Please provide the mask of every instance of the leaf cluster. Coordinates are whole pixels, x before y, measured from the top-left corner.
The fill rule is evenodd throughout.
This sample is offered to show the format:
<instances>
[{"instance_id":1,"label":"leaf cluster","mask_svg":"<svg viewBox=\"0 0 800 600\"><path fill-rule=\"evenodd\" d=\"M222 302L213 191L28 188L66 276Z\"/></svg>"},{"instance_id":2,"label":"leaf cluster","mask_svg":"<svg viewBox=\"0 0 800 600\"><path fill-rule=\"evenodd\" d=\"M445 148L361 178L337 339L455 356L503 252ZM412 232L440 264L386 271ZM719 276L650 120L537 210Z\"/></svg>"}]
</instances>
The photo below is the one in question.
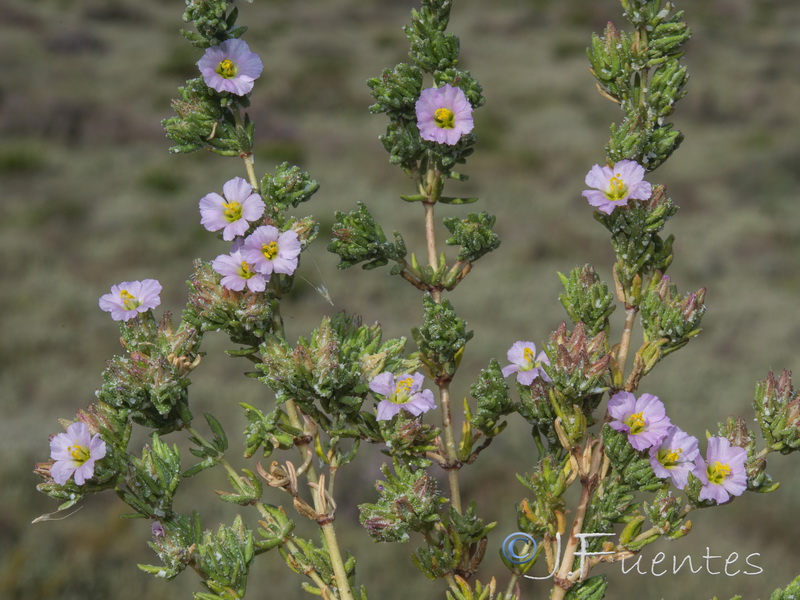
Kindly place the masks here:
<instances>
[{"instance_id":1,"label":"leaf cluster","mask_svg":"<svg viewBox=\"0 0 800 600\"><path fill-rule=\"evenodd\" d=\"M685 95L685 86L688 79L686 68L680 64L683 48L691 33L683 20L683 11L673 12L673 2L661 0L623 0L625 18L635 27L634 33L618 32L613 23L609 23L603 36L593 35L588 54L592 72L598 83L598 89L602 95L619 104L624 114L623 122L611 126L611 137L605 149L610 163L625 159L634 160L652 171L668 159L683 139L683 135L665 120L673 111L675 103Z\"/></svg>"}]
</instances>

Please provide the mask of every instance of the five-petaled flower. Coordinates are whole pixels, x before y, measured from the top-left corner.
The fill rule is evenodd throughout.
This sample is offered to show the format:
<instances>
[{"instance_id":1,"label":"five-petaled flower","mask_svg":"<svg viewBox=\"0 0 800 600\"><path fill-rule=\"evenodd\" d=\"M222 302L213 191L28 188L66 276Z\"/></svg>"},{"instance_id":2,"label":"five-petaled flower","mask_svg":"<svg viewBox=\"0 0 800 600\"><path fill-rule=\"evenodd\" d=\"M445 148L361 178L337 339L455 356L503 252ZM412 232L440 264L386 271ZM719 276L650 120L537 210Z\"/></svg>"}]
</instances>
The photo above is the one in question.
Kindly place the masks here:
<instances>
[{"instance_id":1,"label":"five-petaled flower","mask_svg":"<svg viewBox=\"0 0 800 600\"><path fill-rule=\"evenodd\" d=\"M267 225L257 228L252 234L245 239L241 247L241 256L259 273L268 276L274 272L290 275L296 270L298 263L298 257L302 248L297 233L291 229L281 233L275 226Z\"/></svg>"},{"instance_id":2,"label":"five-petaled flower","mask_svg":"<svg viewBox=\"0 0 800 600\"><path fill-rule=\"evenodd\" d=\"M254 270L253 265L244 260L239 250L235 250L229 254L219 255L212 263L212 267L216 272L222 276L221 282L222 286L228 289L236 291L241 291L246 287L252 292L260 292L264 291L269 277Z\"/></svg>"},{"instance_id":3,"label":"five-petaled flower","mask_svg":"<svg viewBox=\"0 0 800 600\"><path fill-rule=\"evenodd\" d=\"M610 214L619 206L625 206L630 199L645 200L650 198L652 191L652 187L650 183L643 181L645 174L644 168L633 160L621 160L612 167L606 166L594 165L585 178L586 185L594 189L582 191L582 195L588 200L589 204L606 214Z\"/></svg>"},{"instance_id":4,"label":"five-petaled flower","mask_svg":"<svg viewBox=\"0 0 800 600\"><path fill-rule=\"evenodd\" d=\"M209 231L223 231L223 240L232 241L235 237L243 235L247 230L252 222L261 217L265 209L264 203L260 197L246 180L240 177L236 177L223 184L223 196L213 192L203 197L199 203L201 215L201 224Z\"/></svg>"},{"instance_id":5,"label":"five-petaled flower","mask_svg":"<svg viewBox=\"0 0 800 600\"><path fill-rule=\"evenodd\" d=\"M53 436L50 441L51 458L55 461L50 470L53 480L60 485L64 485L73 474L76 485L82 485L93 476L95 462L106 455L106 445L98 433L91 436L87 426L82 422L74 422L68 427L66 432Z\"/></svg>"},{"instance_id":6,"label":"five-petaled flower","mask_svg":"<svg viewBox=\"0 0 800 600\"><path fill-rule=\"evenodd\" d=\"M254 80L259 77L263 69L263 63L258 55L250 51L248 44L241 39L229 39L216 46L209 47L197 64L207 86L219 92L229 92L241 96L250 93L254 86Z\"/></svg>"},{"instance_id":7,"label":"five-petaled flower","mask_svg":"<svg viewBox=\"0 0 800 600\"><path fill-rule=\"evenodd\" d=\"M703 485L699 494L699 500L712 500L719 504L727 502L731 496L739 496L744 492L747 486L747 476L745 466L747 455L747 449L731 445L728 439L721 437L709 437L706 459L698 457L696 461L696 468L694 472Z\"/></svg>"},{"instance_id":8,"label":"five-petaled flower","mask_svg":"<svg viewBox=\"0 0 800 600\"><path fill-rule=\"evenodd\" d=\"M472 107L462 89L446 84L439 88L429 88L422 91L416 105L417 124L422 139L450 145L456 144L464 134L471 132L474 126L472 115Z\"/></svg>"},{"instance_id":9,"label":"five-petaled flower","mask_svg":"<svg viewBox=\"0 0 800 600\"><path fill-rule=\"evenodd\" d=\"M525 341L516 341L507 352L507 358L511 364L502 368L502 376L507 377L513 373L517 373L516 379L518 383L525 385L529 385L538 377L545 381L550 382L551 380L541 365L550 365L549 357L542 351L537 356L535 343Z\"/></svg>"},{"instance_id":10,"label":"five-petaled flower","mask_svg":"<svg viewBox=\"0 0 800 600\"><path fill-rule=\"evenodd\" d=\"M656 476L663 479L670 478L677 489L684 489L688 482L688 475L695 470L695 461L699 456L698 439L689 435L673 424L668 430L660 444L652 446L649 451L650 462Z\"/></svg>"},{"instance_id":11,"label":"five-petaled flower","mask_svg":"<svg viewBox=\"0 0 800 600\"><path fill-rule=\"evenodd\" d=\"M637 399L631 392L621 391L613 395L609 400L608 411L613 419L609 424L613 429L627 434L628 440L632 447L637 450L644 450L660 443L666 435L671 425L670 419L666 415L664 405L656 396L645 393Z\"/></svg>"},{"instance_id":12,"label":"five-petaled flower","mask_svg":"<svg viewBox=\"0 0 800 600\"><path fill-rule=\"evenodd\" d=\"M420 390L424 381L423 375L418 373L412 374L404 374L396 376L390 372L383 372L372 379L369 384L369 390L385 398L378 403L377 410L377 420L389 420L403 409L416 416L435 408L433 393L429 389Z\"/></svg>"},{"instance_id":13,"label":"five-petaled flower","mask_svg":"<svg viewBox=\"0 0 800 600\"><path fill-rule=\"evenodd\" d=\"M157 280L151 279L141 281L123 282L111 287L110 293L103 295L99 300L99 306L103 311L110 312L113 320L120 321L127 321L146 311L157 307L160 303L160 293L162 286Z\"/></svg>"}]
</instances>

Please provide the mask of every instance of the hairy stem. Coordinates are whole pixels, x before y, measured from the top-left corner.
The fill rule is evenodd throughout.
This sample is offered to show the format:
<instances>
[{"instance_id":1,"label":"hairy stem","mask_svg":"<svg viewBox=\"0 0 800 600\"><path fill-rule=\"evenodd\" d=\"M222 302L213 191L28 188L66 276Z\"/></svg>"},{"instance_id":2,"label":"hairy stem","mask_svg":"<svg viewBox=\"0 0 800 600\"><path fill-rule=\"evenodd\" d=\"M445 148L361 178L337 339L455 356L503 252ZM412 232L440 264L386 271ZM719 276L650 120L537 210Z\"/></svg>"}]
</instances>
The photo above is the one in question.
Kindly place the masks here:
<instances>
[{"instance_id":1,"label":"hairy stem","mask_svg":"<svg viewBox=\"0 0 800 600\"><path fill-rule=\"evenodd\" d=\"M445 448L448 467L447 470L450 493L451 505L458 513L462 513L462 507L460 489L458 477L458 469L457 450L453 428L451 406L449 390L449 383L444 383L439 385L439 389L442 411L443 429L445 437Z\"/></svg>"},{"instance_id":2,"label":"hairy stem","mask_svg":"<svg viewBox=\"0 0 800 600\"><path fill-rule=\"evenodd\" d=\"M582 487L580 499L560 567L554 578L556 584L551 593L550 600L563 600L574 581L571 577L571 573L575 552L579 544L579 540L576 536L581 532L591 496L598 483L600 468L604 454L602 443L598 441L587 445L587 450L592 452L591 462L588 473L580 473Z\"/></svg>"},{"instance_id":3,"label":"hairy stem","mask_svg":"<svg viewBox=\"0 0 800 600\"><path fill-rule=\"evenodd\" d=\"M334 526L332 520L319 524L324 536L341 600L353 600L353 594L350 588L342 553L338 543ZM312 462L306 472L307 478L312 488L317 488L317 493L312 493L315 511L320 514L324 514L326 510L320 499L323 495L322 490L318 490L320 481ZM293 400L288 400L284 405L292 425L303 430L304 425L299 412ZM304 458L314 451L307 442L301 442L296 445ZM328 492L332 494L332 484L328 488Z\"/></svg>"},{"instance_id":4,"label":"hairy stem","mask_svg":"<svg viewBox=\"0 0 800 600\"><path fill-rule=\"evenodd\" d=\"M630 307L626 309L626 318L619 348L617 354L617 363L620 371L621 379L624 380L624 376L628 354L630 346L633 327L638 310L638 307Z\"/></svg>"}]
</instances>

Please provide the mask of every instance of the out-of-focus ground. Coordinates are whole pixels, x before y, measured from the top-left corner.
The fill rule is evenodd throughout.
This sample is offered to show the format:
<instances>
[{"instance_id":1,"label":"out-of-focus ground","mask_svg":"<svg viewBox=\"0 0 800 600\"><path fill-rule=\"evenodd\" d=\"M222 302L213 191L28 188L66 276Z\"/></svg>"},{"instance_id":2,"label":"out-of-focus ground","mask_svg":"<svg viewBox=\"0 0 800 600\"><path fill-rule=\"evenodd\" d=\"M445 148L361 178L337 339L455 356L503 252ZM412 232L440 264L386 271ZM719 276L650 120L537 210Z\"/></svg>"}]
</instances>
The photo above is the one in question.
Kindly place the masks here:
<instances>
[{"instance_id":1,"label":"out-of-focus ground","mask_svg":"<svg viewBox=\"0 0 800 600\"><path fill-rule=\"evenodd\" d=\"M197 53L178 34L183 3L139 0L6 0L0 19L0 148L2 283L0 290L0 383L3 417L0 427L0 597L11 599L187 598L201 586L192 572L167 584L137 570L135 563L153 563L147 523L116 518L126 507L111 493L90 499L78 513L62 521L30 525L32 519L57 505L34 490L33 462L48 459L47 436L94 398L105 359L117 351L117 326L97 308L97 298L118 281L154 277L164 282L163 307L180 313L193 258L211 259L226 249L198 224L197 200L243 172L240 161L206 153L170 157L159 121L170 115L169 100L187 77L194 76ZM798 368L800 275L800 5L794 0L709 0L684 3L695 34L686 51L692 80L673 118L687 139L669 163L648 178L667 187L681 209L667 227L676 237L673 279L684 292L707 286L709 307L702 336L662 363L642 388L663 398L673 421L699 437L731 413L751 418L753 384L771 369ZM475 331L454 387L457 398L465 394L474 373L518 339L544 340L563 318L556 274L591 261L608 281L612 256L605 233L580 195L586 170L601 159L610 121L619 117L615 107L596 94L584 52L591 33L620 18L618 2L594 0L460 0L453 9L452 30L462 37L462 62L482 83L489 102L475 115L479 146L465 169L472 179L453 192L480 196L476 209L495 213L503 246L481 262L450 298ZM325 251L334 212L364 200L388 230L399 229L421 254L419 209L396 198L411 189L400 171L391 167L377 139L385 117L369 115L366 79L403 59L407 50L402 28L414 3L400 0L259 1L242 5L240 22L250 27L246 40L264 58L265 72L256 84L251 114L257 125L257 170L264 172L283 159L298 163L323 185L306 210L318 216L324 229L299 273L316 285L327 284L335 309L303 281L285 311L290 337L308 333L323 315L342 309L382 323L388 335L405 335L421 316L418 292L385 271L335 270L335 258ZM797 456L771 458L770 471L785 484L771 496L746 495L725 507L693 515L694 531L682 540L650 546L644 556L667 555L657 572L688 555L713 571L723 571L725 557L738 553L727 571L735 574L621 575L617 564L604 568L613 581L608 598L667 599L762 598L800 572L796 515L800 507ZM382 455L371 448L339 487L341 540L359 556L358 577L374 598L442 597L441 585L426 581L409 563L413 546L372 545L351 506L371 499ZM463 476L466 498L475 498L485 517L499 521L481 577L508 581L496 553L502 536L515 530L514 505L527 494L512 474L529 470L534 454L526 426L516 417L507 431ZM194 414L209 410L221 417L232 438L244 427L236 402L269 402L266 388L239 375L246 367L221 353L230 345L220 336L206 336L207 355L191 389ZM270 552L257 560L249 597L304 597L296 577ZM207 490L226 485L208 474L178 502L179 510L200 503L209 528L234 514ZM524 597L542 598L546 591L523 580ZM441 215L464 214L464 208L442 206ZM751 553L760 573L744 562Z\"/></svg>"}]
</instances>

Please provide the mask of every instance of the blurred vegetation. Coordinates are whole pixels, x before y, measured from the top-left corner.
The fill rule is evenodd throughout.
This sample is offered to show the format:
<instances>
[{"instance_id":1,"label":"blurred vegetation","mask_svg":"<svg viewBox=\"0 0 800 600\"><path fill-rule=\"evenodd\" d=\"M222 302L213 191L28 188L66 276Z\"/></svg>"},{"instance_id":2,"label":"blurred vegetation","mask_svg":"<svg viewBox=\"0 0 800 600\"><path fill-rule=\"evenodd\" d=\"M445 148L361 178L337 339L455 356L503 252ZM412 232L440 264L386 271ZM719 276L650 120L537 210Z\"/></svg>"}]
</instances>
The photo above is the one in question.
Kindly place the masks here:
<instances>
[{"instance_id":1,"label":"blurred vegetation","mask_svg":"<svg viewBox=\"0 0 800 600\"><path fill-rule=\"evenodd\" d=\"M180 312L193 257L214 258L223 248L198 225L197 200L241 172L241 163L204 153L171 158L159 122L170 114L169 101L199 58L178 35L183 2L156 0L6 0L0 22L0 49L6 58L0 80L0 247L2 251L0 386L6 414L0 426L0 597L11 599L189 598L199 584L187 573L168 585L137 570L136 562L152 562L147 523L117 519L124 506L111 494L92 499L66 520L30 525L32 519L56 507L34 489L33 463L48 456L47 436L94 398L104 361L116 351L117 328L97 307L97 298L118 281L154 277L165 283L163 308ZM667 185L681 210L667 227L677 237L672 277L682 289L709 288L705 333L655 371L646 388L666 401L673 420L698 437L732 412L750 418L752 389L769 369L798 368L800 280L800 77L800 5L794 0L683 0L694 33L686 59L692 80L674 118L687 139L669 163L648 178ZM596 94L584 52L592 33L620 15L616 0L456 1L451 26L461 37L463 64L482 82L488 102L476 115L477 149L468 166L464 195L479 196L496 216L503 247L478 267L452 298L476 333L461 370L475 373L521 337L541 342L562 319L557 274L590 260L608 281L613 257L604 233L580 194L587 168L599 161L616 108ZM381 321L387 335L407 335L422 313L415 292L399 279L357 270L335 271L336 258L323 251L333 213L366 201L378 221L397 225L410 245L421 243L421 215L396 198L409 184L388 162L376 138L386 123L365 110L371 102L365 80L401 59L406 47L402 31L412 0L260 0L240 6L250 45L266 63L250 109L257 128L257 171L284 160L299 161L323 187L307 209L328 226L299 271L314 285L327 284L335 309L310 286L300 285L286 314L289 336L306 333L326 314L340 310L363 314L366 322ZM795 522L800 494L798 466L777 458L769 469L785 486L770 496L747 495L712 514L696 514L693 534L644 553L700 557L708 546L715 555L760 553L761 575L621 575L617 566L609 567L611 597L649 599L765 597L800 571ZM512 475L527 470L531 448L520 418L465 475L465 497L475 497L485 517L501 521L491 554L514 528L514 504L524 493ZM419 575L397 546L372 545L352 509L336 513L343 544L360 557L358 576L375 598L440 597L440 591ZM223 355L224 340L208 336L205 359L192 386L193 412L264 398L266 388L240 375L247 367ZM303 597L296 578L274 557L264 557L250 588L252 597ZM351 472L338 505L351 506L371 497L383 457L373 448ZM184 502L202 503L207 526L232 517L199 477L202 488L184 494ZM225 424L231 436L245 425L234 409ZM462 376L453 391L465 395L471 378ZM461 215L459 207L441 207L442 216ZM502 576L499 558L486 563Z\"/></svg>"}]
</instances>

